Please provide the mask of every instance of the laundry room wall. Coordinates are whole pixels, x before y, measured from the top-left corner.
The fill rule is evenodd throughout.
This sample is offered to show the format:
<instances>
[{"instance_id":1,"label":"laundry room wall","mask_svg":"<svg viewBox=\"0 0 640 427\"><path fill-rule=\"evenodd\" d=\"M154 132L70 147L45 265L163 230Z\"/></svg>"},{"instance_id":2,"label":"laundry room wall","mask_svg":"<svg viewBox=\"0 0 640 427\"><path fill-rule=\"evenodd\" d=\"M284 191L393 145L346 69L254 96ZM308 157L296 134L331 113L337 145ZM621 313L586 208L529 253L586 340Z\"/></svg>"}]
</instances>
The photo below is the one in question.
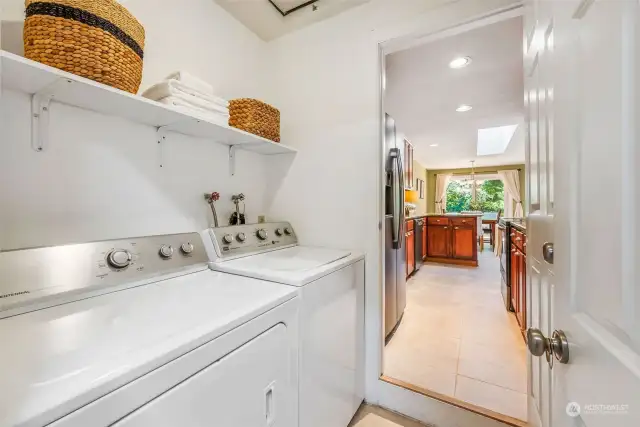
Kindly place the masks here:
<instances>
[{"instance_id":1,"label":"laundry room wall","mask_svg":"<svg viewBox=\"0 0 640 427\"><path fill-rule=\"evenodd\" d=\"M283 119L282 138L300 150L297 157L277 193L270 210L273 215L291 219L296 226L299 237L306 244L359 249L366 253L366 400L398 411L420 420L440 426L468 425L481 426L498 425L494 421L380 381L382 340L381 241L379 228L381 175L380 114L380 77L378 43L405 36L425 36L489 14L498 9L513 7L519 1L501 0L463 0L457 1L435 0L373 0L368 3L268 43L269 57L274 65L272 100L281 110ZM408 42L420 42L412 37Z\"/></svg>"},{"instance_id":2,"label":"laundry room wall","mask_svg":"<svg viewBox=\"0 0 640 427\"><path fill-rule=\"evenodd\" d=\"M217 208L221 223L225 224L233 208L230 194L242 192L246 195L246 211L251 222L270 205L266 180L270 158L239 150L235 177L229 175L228 147L206 140L168 133L166 142L158 144L154 128L56 103L51 106L49 144L41 154L30 148L30 99L27 95L6 90L0 96L0 248L7 249L124 237L201 230L212 222L210 210L203 197L204 192L218 191L222 194ZM233 18L212 0L131 0L122 2L146 28L143 89L160 80L174 70L186 70L210 82L221 96L228 98L247 97L264 98L265 43ZM5 10L12 10L11 22L18 22L16 10L23 10L24 0L1 0ZM6 35L2 38L3 48L16 47Z\"/></svg>"}]
</instances>

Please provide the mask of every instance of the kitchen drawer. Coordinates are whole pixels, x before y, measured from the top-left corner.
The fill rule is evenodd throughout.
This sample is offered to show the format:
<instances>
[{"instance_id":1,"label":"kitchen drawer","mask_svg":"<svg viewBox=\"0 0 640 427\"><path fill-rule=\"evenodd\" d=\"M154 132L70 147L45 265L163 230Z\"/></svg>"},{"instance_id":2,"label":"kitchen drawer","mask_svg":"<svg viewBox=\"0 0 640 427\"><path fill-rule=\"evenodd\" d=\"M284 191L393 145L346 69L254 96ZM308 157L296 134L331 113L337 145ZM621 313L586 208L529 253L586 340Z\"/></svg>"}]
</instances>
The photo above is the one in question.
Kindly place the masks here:
<instances>
[{"instance_id":1,"label":"kitchen drawer","mask_svg":"<svg viewBox=\"0 0 640 427\"><path fill-rule=\"evenodd\" d=\"M427 224L440 225L448 225L450 220L446 217L438 216L429 216L431 217L427 217Z\"/></svg>"},{"instance_id":2,"label":"kitchen drawer","mask_svg":"<svg viewBox=\"0 0 640 427\"><path fill-rule=\"evenodd\" d=\"M407 220L406 223L406 231L410 231L414 230L414 220Z\"/></svg>"},{"instance_id":3,"label":"kitchen drawer","mask_svg":"<svg viewBox=\"0 0 640 427\"><path fill-rule=\"evenodd\" d=\"M450 220L453 226L464 227L473 227L477 224L477 219L474 217L471 218L468 217L464 218L450 218Z\"/></svg>"}]
</instances>

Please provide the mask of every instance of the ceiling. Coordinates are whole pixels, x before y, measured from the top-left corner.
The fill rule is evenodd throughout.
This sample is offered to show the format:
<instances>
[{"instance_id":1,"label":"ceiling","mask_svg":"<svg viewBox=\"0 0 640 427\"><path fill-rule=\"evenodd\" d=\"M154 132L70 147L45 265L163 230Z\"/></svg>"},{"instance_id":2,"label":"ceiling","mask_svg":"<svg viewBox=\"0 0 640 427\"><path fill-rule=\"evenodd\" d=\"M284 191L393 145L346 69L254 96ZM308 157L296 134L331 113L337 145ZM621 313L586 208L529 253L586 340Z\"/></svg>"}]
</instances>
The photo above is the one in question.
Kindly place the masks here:
<instances>
[{"instance_id":1,"label":"ceiling","mask_svg":"<svg viewBox=\"0 0 640 427\"><path fill-rule=\"evenodd\" d=\"M319 0L313 4L318 8L314 11L311 5L299 9L283 17L268 0L214 0L239 21L265 41L269 41L288 33L313 24L336 15L346 10L365 3L370 0ZM308 1L309 0L272 0L283 12L289 10Z\"/></svg>"},{"instance_id":2,"label":"ceiling","mask_svg":"<svg viewBox=\"0 0 640 427\"><path fill-rule=\"evenodd\" d=\"M385 110L395 119L399 132L403 133L415 146L414 156L416 160L428 169L446 169L470 167L470 160L476 160L476 166L490 166L525 163L523 122L524 118L523 95L522 38L522 17L516 17L389 55L386 59L387 75L385 98ZM477 129L520 124L503 155L477 156ZM461 56L471 57L471 64L461 69L451 69L448 65L451 60ZM471 111L460 113L455 111L460 104L467 104L473 107Z\"/></svg>"}]
</instances>

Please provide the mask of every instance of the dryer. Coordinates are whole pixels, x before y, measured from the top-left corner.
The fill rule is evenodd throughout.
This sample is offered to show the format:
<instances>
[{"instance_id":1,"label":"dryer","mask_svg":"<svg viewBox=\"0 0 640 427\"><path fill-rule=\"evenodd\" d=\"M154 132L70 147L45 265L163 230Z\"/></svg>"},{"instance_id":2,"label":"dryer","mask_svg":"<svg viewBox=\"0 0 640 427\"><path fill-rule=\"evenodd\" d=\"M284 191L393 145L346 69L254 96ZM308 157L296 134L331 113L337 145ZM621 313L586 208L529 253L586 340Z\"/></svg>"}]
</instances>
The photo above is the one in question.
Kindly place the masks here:
<instances>
[{"instance_id":1,"label":"dryer","mask_svg":"<svg viewBox=\"0 0 640 427\"><path fill-rule=\"evenodd\" d=\"M298 415L298 297L289 286L212 271L207 266L208 259L198 233L135 238L56 247L0 252L0 341L3 349L0 354L3 373L0 377L0 426L50 426L58 427L143 426L165 427L210 425L296 427Z\"/></svg>"},{"instance_id":2,"label":"dryer","mask_svg":"<svg viewBox=\"0 0 640 427\"><path fill-rule=\"evenodd\" d=\"M298 244L298 238L292 226L286 222L223 227L204 230L203 240L212 261L210 265L213 270L230 274L286 285L295 290L300 300L299 329L299 426L307 427L347 426L364 399L364 255L355 251L304 246Z\"/></svg>"}]
</instances>

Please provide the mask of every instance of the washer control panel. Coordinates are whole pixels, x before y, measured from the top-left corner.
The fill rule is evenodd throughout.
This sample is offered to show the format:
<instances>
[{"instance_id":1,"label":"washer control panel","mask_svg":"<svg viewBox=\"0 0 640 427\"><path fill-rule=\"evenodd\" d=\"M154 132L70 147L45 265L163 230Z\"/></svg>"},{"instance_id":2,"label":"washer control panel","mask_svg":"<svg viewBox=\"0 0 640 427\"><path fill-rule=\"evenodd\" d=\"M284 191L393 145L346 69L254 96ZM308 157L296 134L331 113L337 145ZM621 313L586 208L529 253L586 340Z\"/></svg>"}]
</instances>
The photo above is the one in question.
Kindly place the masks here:
<instances>
[{"instance_id":1,"label":"washer control panel","mask_svg":"<svg viewBox=\"0 0 640 427\"><path fill-rule=\"evenodd\" d=\"M293 228L288 222L279 222L275 223L264 223L213 228L204 233L204 238L209 237L212 241L215 253L210 254L212 260L219 259L230 259L284 247L297 245L298 241L297 237Z\"/></svg>"},{"instance_id":2,"label":"washer control panel","mask_svg":"<svg viewBox=\"0 0 640 427\"><path fill-rule=\"evenodd\" d=\"M67 295L78 295L115 286L127 287L127 285L156 277L199 267L206 268L209 259L199 233L187 233L122 239L88 243L0 252L0 275L3 279L0 283L0 319L16 312L7 314L8 309L13 312L15 308L54 299L60 300ZM65 302L73 299L66 298ZM20 312L30 311L26 309Z\"/></svg>"}]
</instances>

